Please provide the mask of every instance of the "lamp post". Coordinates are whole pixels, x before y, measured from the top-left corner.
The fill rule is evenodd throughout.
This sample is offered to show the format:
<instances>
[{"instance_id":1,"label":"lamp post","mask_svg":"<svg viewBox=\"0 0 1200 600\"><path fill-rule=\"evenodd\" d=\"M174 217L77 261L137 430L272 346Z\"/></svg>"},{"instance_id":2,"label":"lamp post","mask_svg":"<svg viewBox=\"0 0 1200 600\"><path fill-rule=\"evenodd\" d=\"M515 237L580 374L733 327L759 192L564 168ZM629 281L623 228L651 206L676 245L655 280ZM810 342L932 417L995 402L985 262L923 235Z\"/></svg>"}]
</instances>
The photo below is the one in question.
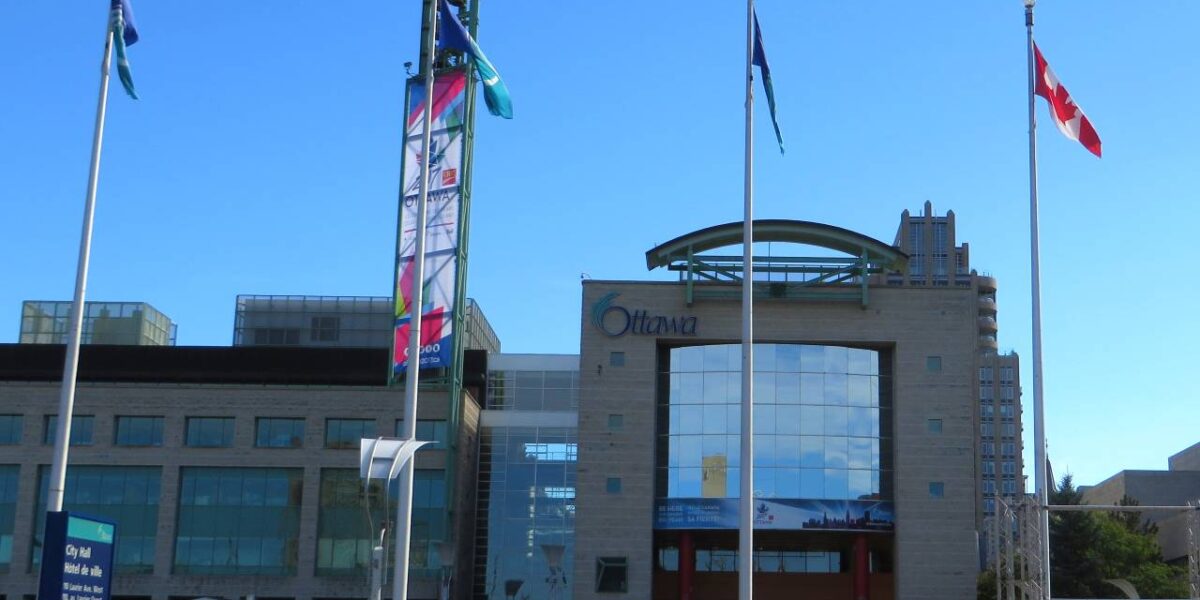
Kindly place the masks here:
<instances>
[{"instance_id":1,"label":"lamp post","mask_svg":"<svg viewBox=\"0 0 1200 600\"><path fill-rule=\"evenodd\" d=\"M442 572L440 586L440 600L450 600L450 591L454 573L456 548L452 541L442 541L436 543L440 566Z\"/></svg>"},{"instance_id":2,"label":"lamp post","mask_svg":"<svg viewBox=\"0 0 1200 600\"><path fill-rule=\"evenodd\" d=\"M550 574L546 580L549 588L548 600L557 600L561 597L562 589L565 587L566 581L562 566L562 560L565 550L565 546L560 544L542 544L541 549L546 559Z\"/></svg>"}]
</instances>

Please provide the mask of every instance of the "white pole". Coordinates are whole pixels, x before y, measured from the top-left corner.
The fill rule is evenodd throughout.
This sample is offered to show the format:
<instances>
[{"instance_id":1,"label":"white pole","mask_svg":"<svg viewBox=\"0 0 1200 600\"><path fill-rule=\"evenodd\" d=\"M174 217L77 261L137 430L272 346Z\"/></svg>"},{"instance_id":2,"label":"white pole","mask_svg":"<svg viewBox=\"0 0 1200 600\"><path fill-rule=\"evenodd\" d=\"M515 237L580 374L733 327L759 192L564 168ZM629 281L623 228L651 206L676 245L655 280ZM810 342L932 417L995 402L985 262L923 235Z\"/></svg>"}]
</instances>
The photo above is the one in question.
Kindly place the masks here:
<instances>
[{"instance_id":1,"label":"white pole","mask_svg":"<svg viewBox=\"0 0 1200 600\"><path fill-rule=\"evenodd\" d=\"M106 111L113 34L111 13L106 28L106 38L101 68L101 80L95 120L92 150L73 302L71 306L70 323L58 413L54 453L48 492L47 512L62 511L65 486L65 479L78 366L78 357L81 338L94 212Z\"/></svg>"},{"instance_id":2,"label":"white pole","mask_svg":"<svg viewBox=\"0 0 1200 600\"><path fill-rule=\"evenodd\" d=\"M1038 206L1036 126L1035 111L1035 75L1033 31L1033 8L1036 0L1025 0L1025 9L1027 37L1029 147L1031 276L1033 356L1034 417L1036 443L1035 452L1035 489L1039 507L1041 564L1043 598L1051 598L1050 587L1048 487L1052 484L1047 481L1045 423L1043 395L1043 380L1041 326L1040 264Z\"/></svg>"},{"instance_id":3,"label":"white pole","mask_svg":"<svg viewBox=\"0 0 1200 600\"><path fill-rule=\"evenodd\" d=\"M424 45L428 50L428 62L421 66L424 70L424 105L419 187L411 305L410 303L410 337L408 342L405 390L403 439L416 440L418 387L424 275L424 255L429 176L434 78L434 63L438 7L435 2L428 2L429 12L428 37ZM399 478L399 494L397 514L396 546L394 572L394 600L407 600L411 533L414 460L404 462Z\"/></svg>"},{"instance_id":4,"label":"white pole","mask_svg":"<svg viewBox=\"0 0 1200 600\"><path fill-rule=\"evenodd\" d=\"M753 412L753 265L752 261L753 223L752 199L753 195L753 81L752 62L754 47L754 0L747 0L747 11L745 133L743 248L742 327L740 462L739 545L738 561L739 575L739 600L752 600L753 586L753 430L752 424Z\"/></svg>"}]
</instances>

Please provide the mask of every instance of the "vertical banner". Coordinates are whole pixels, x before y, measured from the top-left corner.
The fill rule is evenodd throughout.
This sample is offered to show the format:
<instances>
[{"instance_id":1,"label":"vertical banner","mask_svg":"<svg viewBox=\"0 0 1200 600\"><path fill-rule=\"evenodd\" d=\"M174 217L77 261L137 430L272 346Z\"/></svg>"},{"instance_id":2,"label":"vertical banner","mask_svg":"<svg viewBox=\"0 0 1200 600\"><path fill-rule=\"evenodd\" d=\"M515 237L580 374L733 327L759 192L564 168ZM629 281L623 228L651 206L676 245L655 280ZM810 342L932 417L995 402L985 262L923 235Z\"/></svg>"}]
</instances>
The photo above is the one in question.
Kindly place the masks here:
<instances>
[{"instance_id":1,"label":"vertical banner","mask_svg":"<svg viewBox=\"0 0 1200 600\"><path fill-rule=\"evenodd\" d=\"M39 586L39 598L59 600L109 600L111 596L111 585L113 561L113 547L115 539L115 524L106 520L61 511L47 513Z\"/></svg>"},{"instance_id":2,"label":"vertical banner","mask_svg":"<svg viewBox=\"0 0 1200 600\"><path fill-rule=\"evenodd\" d=\"M426 229L421 338L419 368L449 368L452 354L461 193L466 76L464 71L456 70L436 74L433 98ZM414 280L413 274L416 240L417 203L420 185L421 141L424 124L424 88L420 80L410 80L402 179L403 188L396 267L395 333L393 351L393 375L400 375L407 367Z\"/></svg>"}]
</instances>

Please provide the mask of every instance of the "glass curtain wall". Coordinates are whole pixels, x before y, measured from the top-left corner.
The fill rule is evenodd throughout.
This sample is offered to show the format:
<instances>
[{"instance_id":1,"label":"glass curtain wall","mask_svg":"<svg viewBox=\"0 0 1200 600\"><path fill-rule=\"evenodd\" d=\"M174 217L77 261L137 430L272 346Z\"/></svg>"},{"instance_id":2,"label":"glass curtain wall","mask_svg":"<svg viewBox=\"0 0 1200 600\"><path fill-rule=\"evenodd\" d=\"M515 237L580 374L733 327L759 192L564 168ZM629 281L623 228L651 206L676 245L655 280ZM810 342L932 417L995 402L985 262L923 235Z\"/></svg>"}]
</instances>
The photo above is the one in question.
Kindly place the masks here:
<instances>
[{"instance_id":1,"label":"glass curtain wall","mask_svg":"<svg viewBox=\"0 0 1200 600\"><path fill-rule=\"evenodd\" d=\"M565 572L573 562L577 447L577 429L553 427L490 427L481 434L481 481L488 481L486 501L480 504L481 511L486 507L487 569L483 590L476 589L476 597L493 598L503 594L506 581L522 581L521 593L531 598L570 598L570 586ZM551 570L552 561L559 565L559 570Z\"/></svg>"},{"instance_id":2,"label":"glass curtain wall","mask_svg":"<svg viewBox=\"0 0 1200 600\"><path fill-rule=\"evenodd\" d=\"M890 499L890 403L889 382L880 374L879 353L869 349L795 344L756 344L754 352L754 496L764 498L850 500ZM664 378L665 394L660 394L657 485L659 498L740 498L740 343L670 348Z\"/></svg>"},{"instance_id":3,"label":"glass curtain wall","mask_svg":"<svg viewBox=\"0 0 1200 600\"><path fill-rule=\"evenodd\" d=\"M69 466L67 470L63 509L110 519L118 523L114 559L117 574L153 573L160 495L161 468L144 466ZM38 473L39 490L37 508L34 516L35 531L31 561L35 572L40 562L45 521L44 516L47 505L50 467L42 464Z\"/></svg>"}]
</instances>

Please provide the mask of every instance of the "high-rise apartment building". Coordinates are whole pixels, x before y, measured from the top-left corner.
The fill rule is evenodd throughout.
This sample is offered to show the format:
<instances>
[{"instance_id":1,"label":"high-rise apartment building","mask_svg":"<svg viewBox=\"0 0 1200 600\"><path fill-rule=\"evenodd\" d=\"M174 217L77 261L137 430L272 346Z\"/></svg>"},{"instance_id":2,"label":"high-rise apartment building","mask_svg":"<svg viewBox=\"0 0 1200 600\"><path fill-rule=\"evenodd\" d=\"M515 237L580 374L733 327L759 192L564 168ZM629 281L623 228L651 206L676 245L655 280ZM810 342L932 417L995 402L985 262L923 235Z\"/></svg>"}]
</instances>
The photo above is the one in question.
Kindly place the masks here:
<instances>
[{"instance_id":1,"label":"high-rise apartment building","mask_svg":"<svg viewBox=\"0 0 1200 600\"><path fill-rule=\"evenodd\" d=\"M975 272L970 268L968 243L956 245L955 214L949 210L945 216L935 216L931 202L926 202L922 214L913 216L907 209L903 212L894 245L909 255L908 273L892 273L887 281L892 285L974 287L978 298L978 416L977 421L978 489L983 516L994 515L997 494L1009 502L1024 494L1022 455L1022 423L1019 357L1015 352L998 353L997 295L997 278Z\"/></svg>"}]
</instances>

